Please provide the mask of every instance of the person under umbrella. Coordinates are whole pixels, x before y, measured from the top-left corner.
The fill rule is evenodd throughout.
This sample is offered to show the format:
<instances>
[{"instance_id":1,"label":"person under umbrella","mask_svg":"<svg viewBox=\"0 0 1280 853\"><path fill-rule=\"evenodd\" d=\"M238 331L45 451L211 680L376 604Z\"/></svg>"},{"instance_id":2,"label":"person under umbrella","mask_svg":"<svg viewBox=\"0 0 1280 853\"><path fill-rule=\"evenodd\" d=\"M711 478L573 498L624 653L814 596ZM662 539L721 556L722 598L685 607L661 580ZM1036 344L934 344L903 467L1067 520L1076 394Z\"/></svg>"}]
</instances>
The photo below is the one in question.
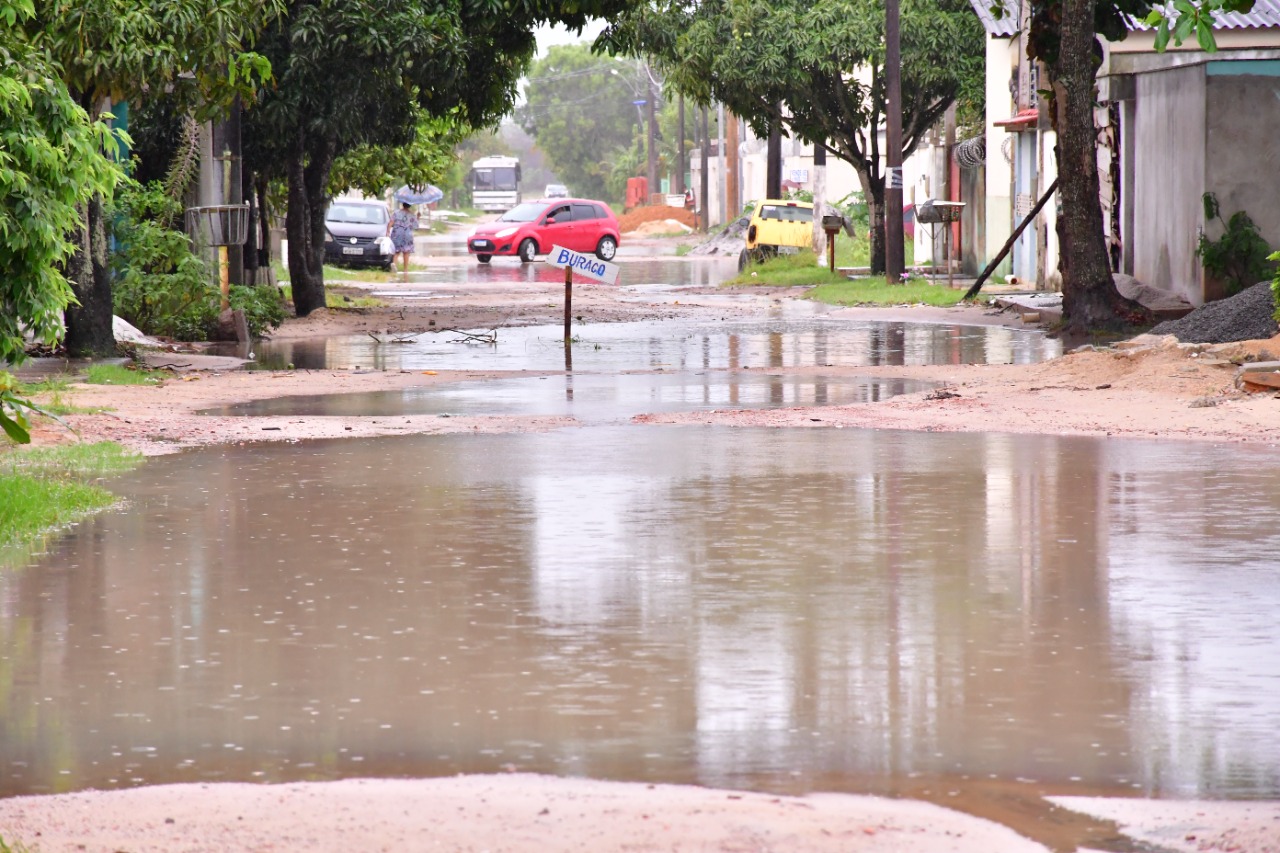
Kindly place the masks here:
<instances>
[{"instance_id":1,"label":"person under umbrella","mask_svg":"<svg viewBox=\"0 0 1280 853\"><path fill-rule=\"evenodd\" d=\"M393 265L396 257L402 258L402 272L407 279L408 259L414 248L414 233L418 223L418 218L412 211L410 204L406 202L402 202L400 209L394 212L388 224L388 234L393 244Z\"/></svg>"}]
</instances>

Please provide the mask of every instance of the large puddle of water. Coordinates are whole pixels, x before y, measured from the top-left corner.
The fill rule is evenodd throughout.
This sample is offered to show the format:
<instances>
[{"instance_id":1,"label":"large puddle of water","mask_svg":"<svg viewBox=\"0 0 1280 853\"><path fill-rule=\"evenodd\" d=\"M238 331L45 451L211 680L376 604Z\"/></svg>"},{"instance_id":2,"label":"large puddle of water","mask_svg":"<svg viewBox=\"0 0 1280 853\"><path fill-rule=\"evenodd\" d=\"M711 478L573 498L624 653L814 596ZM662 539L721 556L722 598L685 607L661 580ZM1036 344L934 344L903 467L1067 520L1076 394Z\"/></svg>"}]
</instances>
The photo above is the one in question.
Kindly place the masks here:
<instances>
[{"instance_id":1,"label":"large puddle of water","mask_svg":"<svg viewBox=\"0 0 1280 853\"><path fill-rule=\"evenodd\" d=\"M230 416L390 416L420 414L486 416L514 415L571 416L583 423L624 422L638 414L723 409L842 405L869 403L934 387L931 383L903 379L755 374L731 375L721 372L683 372L679 373L605 374L576 373L565 377L532 377L456 383L445 386L375 392L288 397L255 401L208 409L203 414Z\"/></svg>"},{"instance_id":2,"label":"large puddle of water","mask_svg":"<svg viewBox=\"0 0 1280 853\"><path fill-rule=\"evenodd\" d=\"M199 780L282 780L521 771L788 791L849 790L948 798L985 786L1034 792L1273 798L1280 795L1280 582L1280 463L1269 449L1006 435L600 426L533 435L415 437L210 449L157 459L112 485L130 504L81 524L32 565L0 576L0 795Z\"/></svg>"},{"instance_id":3,"label":"large puddle of water","mask_svg":"<svg viewBox=\"0 0 1280 853\"><path fill-rule=\"evenodd\" d=\"M854 321L830 317L809 306L799 306L806 316L780 315L773 319L759 322L683 323L675 321L574 325L572 370L587 371L839 367L912 364L1033 363L1061 354L1061 343L1037 331L992 327ZM254 345L258 366L278 370L292 364L296 369L483 370L565 370L563 326L534 326L498 329L495 343L478 343L452 332L427 333L398 341L366 335L261 342Z\"/></svg>"}]
</instances>

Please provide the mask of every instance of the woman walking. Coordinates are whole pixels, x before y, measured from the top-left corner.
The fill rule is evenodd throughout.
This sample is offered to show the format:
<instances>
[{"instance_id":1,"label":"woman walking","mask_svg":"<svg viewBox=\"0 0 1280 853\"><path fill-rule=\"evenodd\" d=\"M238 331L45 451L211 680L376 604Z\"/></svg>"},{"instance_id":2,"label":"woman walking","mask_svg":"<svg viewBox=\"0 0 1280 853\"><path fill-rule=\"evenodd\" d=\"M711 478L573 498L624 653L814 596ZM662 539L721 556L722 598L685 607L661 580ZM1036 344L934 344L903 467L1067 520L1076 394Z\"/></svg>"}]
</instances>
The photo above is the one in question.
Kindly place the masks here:
<instances>
[{"instance_id":1,"label":"woman walking","mask_svg":"<svg viewBox=\"0 0 1280 853\"><path fill-rule=\"evenodd\" d=\"M393 265L397 256L402 258L402 273L407 279L407 269L410 255L414 248L414 232L418 224L418 218L411 210L411 206L407 203L402 203L400 209L394 212L388 225L388 234L393 244Z\"/></svg>"}]
</instances>

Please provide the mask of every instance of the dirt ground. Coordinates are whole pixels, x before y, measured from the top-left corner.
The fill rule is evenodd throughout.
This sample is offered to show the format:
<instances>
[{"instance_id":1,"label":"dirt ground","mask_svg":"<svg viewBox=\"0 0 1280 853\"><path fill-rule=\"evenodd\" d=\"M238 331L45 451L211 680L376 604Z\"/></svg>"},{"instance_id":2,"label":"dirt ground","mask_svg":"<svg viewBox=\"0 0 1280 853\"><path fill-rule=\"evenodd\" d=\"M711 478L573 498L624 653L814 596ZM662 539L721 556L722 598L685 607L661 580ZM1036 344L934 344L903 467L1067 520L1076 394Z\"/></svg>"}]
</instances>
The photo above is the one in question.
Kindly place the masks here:
<instances>
[{"instance_id":1,"label":"dirt ground","mask_svg":"<svg viewBox=\"0 0 1280 853\"><path fill-rule=\"evenodd\" d=\"M992 822L924 803L830 794L793 798L702 789L511 775L422 780L356 780L318 784L170 786L0 800L0 838L40 851L390 850L523 851L1032 851L1049 849ZM638 416L636 422L654 424L702 423L818 429L844 427L947 431L987 431L1250 443L1275 442L1280 426L1280 395L1237 390L1238 363L1280 358L1280 339L1215 346L1180 346L1172 338L1141 338L1118 346L1078 351L1039 365L925 366L822 368L824 373L931 380L943 388L864 405ZM145 351L146 360L169 375L156 386L74 385L69 402L105 411L66 416L82 440L110 439L149 455L202 445L415 433L532 431L573 427L568 417L207 417L195 412L216 405L293 395L398 389L486 377L474 371L244 371L239 360L179 351ZM274 336L279 339L351 334L391 337L561 322L562 278L431 287L447 300L397 300L378 310L319 310L306 319L289 320ZM1072 798L1062 806L1117 823L1127 834L1163 851L1280 851L1280 805ZM757 290L749 301L721 290L692 289L646 297L614 288L583 284L574 290L574 314L584 322L753 316L796 292ZM946 308L841 309L840 316L1022 327L1019 316L981 307ZM36 431L37 444L75 440L66 429L45 425ZM411 282L375 285L381 293L422 288ZM461 258L433 260L434 264L472 263Z\"/></svg>"}]
</instances>

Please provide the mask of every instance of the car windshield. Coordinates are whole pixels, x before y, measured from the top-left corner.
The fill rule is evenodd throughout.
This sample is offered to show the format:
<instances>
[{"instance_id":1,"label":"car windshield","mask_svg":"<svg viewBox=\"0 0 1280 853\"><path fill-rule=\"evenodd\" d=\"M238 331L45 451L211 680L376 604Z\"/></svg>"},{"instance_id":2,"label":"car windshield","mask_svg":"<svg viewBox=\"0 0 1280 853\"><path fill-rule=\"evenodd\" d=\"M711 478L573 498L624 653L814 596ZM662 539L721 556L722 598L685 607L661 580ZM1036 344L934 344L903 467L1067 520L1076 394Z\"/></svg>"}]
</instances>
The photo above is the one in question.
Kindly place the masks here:
<instances>
[{"instance_id":1,"label":"car windshield","mask_svg":"<svg viewBox=\"0 0 1280 853\"><path fill-rule=\"evenodd\" d=\"M546 205L537 203L523 203L516 206L502 215L498 221L507 222L530 222L535 220L545 210Z\"/></svg>"},{"instance_id":2,"label":"car windshield","mask_svg":"<svg viewBox=\"0 0 1280 853\"><path fill-rule=\"evenodd\" d=\"M325 217L327 222L371 224L385 224L387 220L387 212L385 207L381 205L364 205L335 203L331 205Z\"/></svg>"},{"instance_id":3,"label":"car windshield","mask_svg":"<svg viewBox=\"0 0 1280 853\"><path fill-rule=\"evenodd\" d=\"M763 219L793 222L812 222L812 208L789 205L765 205L761 208L760 218Z\"/></svg>"}]
</instances>

